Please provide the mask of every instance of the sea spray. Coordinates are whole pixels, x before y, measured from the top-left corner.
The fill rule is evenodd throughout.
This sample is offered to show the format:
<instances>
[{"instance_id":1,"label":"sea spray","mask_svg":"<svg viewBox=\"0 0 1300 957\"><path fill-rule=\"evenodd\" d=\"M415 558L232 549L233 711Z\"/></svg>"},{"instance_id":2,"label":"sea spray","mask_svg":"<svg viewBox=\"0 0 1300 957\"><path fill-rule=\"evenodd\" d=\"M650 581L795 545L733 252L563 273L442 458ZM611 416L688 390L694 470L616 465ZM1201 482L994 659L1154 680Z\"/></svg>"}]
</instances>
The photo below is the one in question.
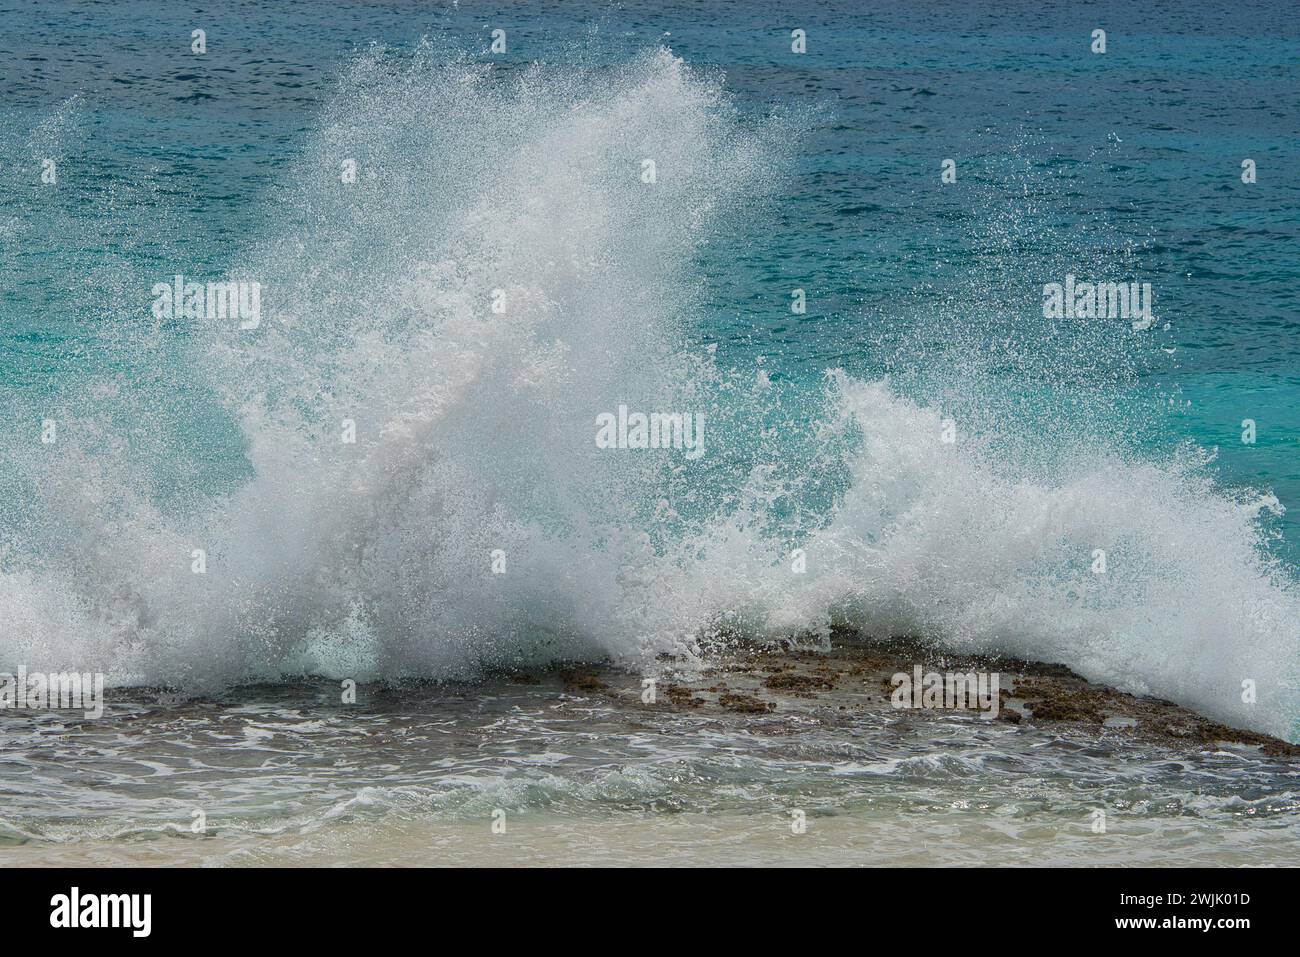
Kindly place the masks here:
<instances>
[{"instance_id":1,"label":"sea spray","mask_svg":"<svg viewBox=\"0 0 1300 957\"><path fill-rule=\"evenodd\" d=\"M0 666L107 672L112 680L204 688L307 671L348 678L475 677L483 667L601 656L643 665L665 650L690 655L702 635L724 626L773 640L850 623L872 636L907 634L965 650L1063 662L1089 677L1172 698L1225 720L1285 735L1293 733L1295 582L1260 548L1258 516L1275 501L1224 495L1193 458L1150 463L1104 443L1061 436L1050 469L1035 454L1007 452L989 422L974 423L890 386L832 372L820 391L724 368L692 339L701 285L696 253L724 223L762 237L759 201L779 184L786 139L780 121L756 128L740 121L717 81L693 72L665 50L598 72L531 67L510 75L424 47L407 57L375 53L357 62L265 209L265 221L223 280L260 283L270 291L255 327L198 324L182 366L236 432L241 469L180 507L164 503L112 416L61 419L57 443L6 448L6 468L25 481L22 520L10 522L0 572ZM611 455L591 441L597 415L618 408L691 411L709 421L709 440L695 461L661 448ZM1109 554L1104 577L1092 569L1097 548ZM126 430L149 420L144 399Z\"/></svg>"}]
</instances>

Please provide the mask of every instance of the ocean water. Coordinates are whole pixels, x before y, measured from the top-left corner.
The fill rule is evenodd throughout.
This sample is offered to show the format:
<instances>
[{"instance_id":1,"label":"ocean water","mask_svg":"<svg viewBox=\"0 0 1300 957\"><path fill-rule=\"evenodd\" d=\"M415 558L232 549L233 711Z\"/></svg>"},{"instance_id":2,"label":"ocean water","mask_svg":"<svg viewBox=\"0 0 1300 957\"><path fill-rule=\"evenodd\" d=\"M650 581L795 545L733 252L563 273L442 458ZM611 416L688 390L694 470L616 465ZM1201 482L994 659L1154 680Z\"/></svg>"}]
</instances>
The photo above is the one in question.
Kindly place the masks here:
<instances>
[{"instance_id":1,"label":"ocean water","mask_svg":"<svg viewBox=\"0 0 1300 957\"><path fill-rule=\"evenodd\" d=\"M872 635L915 635L938 645L1063 663L1093 680L1171 699L1224 722L1296 740L1300 459L1300 186L1289 172L1300 139L1295 16L1289 4L851 3L229 3L3 3L0 20L0 492L0 670L106 672L110 684L213 696L269 681L293 698L301 680L472 682L489 669L608 658L636 672L721 630L814 640L840 622ZM0 808L17 841L63 843L148 830L124 821L142 743L121 741L110 783ZM1043 318L1043 286L1066 279L1151 283L1155 322ZM598 449L596 418L620 408L703 415L702 453ZM156 316L154 288L174 278L260 283L260 323ZM69 759L88 763L123 721L56 732ZM1294 807L1282 772L1254 770L1249 784ZM5 765L17 777L33 770L27 752ZM1096 28L1108 33L1104 56L1088 49ZM791 52L793 29L806 30L807 53ZM205 30L206 53L191 54L192 30ZM762 761L743 787L762 790ZM810 762L809 788L828 779Z\"/></svg>"},{"instance_id":2,"label":"ocean water","mask_svg":"<svg viewBox=\"0 0 1300 957\"><path fill-rule=\"evenodd\" d=\"M110 706L103 721L36 716L6 723L7 749L0 753L0 861L6 865L500 865L609 864L634 865L1289 866L1300 856L1294 761L1269 759L1254 749L1226 746L1182 756L1129 739L1123 731L1064 733L965 716L944 721L899 712L847 713L817 702L804 710L752 716L640 708L625 701L641 691L635 674L614 685L624 700L569 692L553 675L527 685L498 677L436 687L360 688L357 705L343 705L332 681L246 686L215 699L185 701L149 692Z\"/></svg>"}]
</instances>

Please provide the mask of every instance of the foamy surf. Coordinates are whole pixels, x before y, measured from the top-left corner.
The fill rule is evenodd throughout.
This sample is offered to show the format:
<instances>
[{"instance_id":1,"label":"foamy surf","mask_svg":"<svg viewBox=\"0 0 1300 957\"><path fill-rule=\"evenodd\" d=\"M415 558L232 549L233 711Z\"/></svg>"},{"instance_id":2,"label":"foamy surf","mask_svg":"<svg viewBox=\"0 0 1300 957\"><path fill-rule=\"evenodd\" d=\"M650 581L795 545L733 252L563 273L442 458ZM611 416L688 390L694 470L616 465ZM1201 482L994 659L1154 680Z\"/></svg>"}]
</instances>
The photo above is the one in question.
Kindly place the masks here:
<instances>
[{"instance_id":1,"label":"foamy surf","mask_svg":"<svg viewBox=\"0 0 1300 957\"><path fill-rule=\"evenodd\" d=\"M120 434L114 421L145 421L156 394L124 377L88 397L52 447L6 447L5 464L29 495L2 554L0 669L106 671L115 682L203 689L306 672L340 678L473 677L486 667L604 656L640 668L664 651L691 654L702 637L723 626L770 639L822 633L842 621L875 635L911 634L958 648L1060 662L1093 679L1175 700L1225 722L1295 737L1294 639L1300 608L1293 572L1267 557L1259 515L1277 504L1264 495L1230 498L1195 457L1152 462L1093 437L1020 436L1025 452L1006 451L992 425L957 422L947 437L944 412L891 387L831 371L825 384L772 383L751 371L725 368L694 338L702 282L694 259L722 223L746 225L761 238L763 203L776 201L786 144L798 121L742 122L717 79L694 72L665 50L623 66L565 73L538 67L508 77L425 46L411 57L367 56L350 71L229 276L267 289L259 328L203 324L164 387L187 378L209 397L243 453L224 480L179 502L159 501L133 435ZM597 419L623 405L704 415L705 451L697 463L674 450L600 449ZM335 175L347 159L361 171L351 191ZM107 347L136 344L133 334L107 332ZM1243 681L1256 683L1255 703L1243 701Z\"/></svg>"}]
</instances>

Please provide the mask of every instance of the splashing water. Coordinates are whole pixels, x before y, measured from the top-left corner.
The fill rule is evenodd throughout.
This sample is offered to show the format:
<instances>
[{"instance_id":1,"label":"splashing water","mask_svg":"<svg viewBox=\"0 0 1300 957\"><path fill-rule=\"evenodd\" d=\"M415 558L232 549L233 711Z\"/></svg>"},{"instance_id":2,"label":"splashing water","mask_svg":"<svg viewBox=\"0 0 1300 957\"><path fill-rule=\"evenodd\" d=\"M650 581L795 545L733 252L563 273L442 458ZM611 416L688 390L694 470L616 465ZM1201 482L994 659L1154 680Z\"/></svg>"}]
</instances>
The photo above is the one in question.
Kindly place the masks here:
<instances>
[{"instance_id":1,"label":"splashing water","mask_svg":"<svg viewBox=\"0 0 1300 957\"><path fill-rule=\"evenodd\" d=\"M724 626L768 638L821 634L842 621L873 635L914 634L959 648L1063 662L1090 678L1173 699L1220 719L1289 737L1295 733L1294 640L1300 609L1293 574L1263 549L1260 516L1278 505L1267 493L1224 494L1195 450L1154 462L1086 435L999 437L995 417L943 441L945 412L890 385L830 370L822 384L770 379L726 367L695 339L703 281L697 259L724 223L763 241L763 210L777 193L797 118L744 122L716 79L695 73L665 50L615 68L493 70L424 46L405 58L374 52L352 67L301 156L287 172L229 278L263 284L260 328L210 322L158 349L138 321L105 329L104 348L172 369L160 381L109 372L74 401L53 447L7 446L3 466L24 507L6 522L0 562L0 668L106 670L115 681L199 688L307 672L339 677L473 677L484 667L605 656L636 666L665 651L691 653L701 635ZM704 455L597 448L596 417L619 408L704 415ZM186 469L186 444L151 417L182 380L210 407L211 429L234 436L223 470ZM132 316L147 309L145 290L183 269L154 263L122 287ZM193 475L188 496L159 495L159 473ZM1258 705L1241 703L1244 679L1258 683ZM357 182L339 181L342 161L356 161ZM975 394L982 383L955 379L948 388ZM1106 573L1092 571L1094 549L1108 553ZM791 550L803 549L806 572L792 570ZM191 571L194 549L204 552L205 574ZM643 182L643 160L655 160L655 182Z\"/></svg>"}]
</instances>

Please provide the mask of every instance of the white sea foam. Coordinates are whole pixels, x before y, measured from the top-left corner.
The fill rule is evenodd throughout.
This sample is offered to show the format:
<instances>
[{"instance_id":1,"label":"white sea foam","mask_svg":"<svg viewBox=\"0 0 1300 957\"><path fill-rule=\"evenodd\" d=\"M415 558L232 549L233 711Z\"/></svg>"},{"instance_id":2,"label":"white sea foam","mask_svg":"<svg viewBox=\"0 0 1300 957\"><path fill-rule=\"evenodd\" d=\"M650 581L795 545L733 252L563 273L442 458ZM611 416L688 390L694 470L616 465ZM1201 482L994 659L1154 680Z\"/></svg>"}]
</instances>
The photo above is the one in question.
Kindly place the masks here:
<instances>
[{"instance_id":1,"label":"white sea foam","mask_svg":"<svg viewBox=\"0 0 1300 957\"><path fill-rule=\"evenodd\" d=\"M773 639L849 621L872 635L913 634L956 647L1063 662L1092 678L1181 701L1218 718L1288 736L1293 731L1295 642L1300 606L1292 579L1262 556L1257 518L1268 497L1238 502L1216 491L1197 462L1141 462L1095 442L1054 456L1055 468L993 451L974 434L943 443L940 413L889 388L836 373L805 403L804 442L745 457L762 442L714 423L759 421L769 390L748 391L687 338L699 281L691 262L713 228L775 185L785 130L779 121L747 129L715 83L663 51L631 65L558 77L537 68L506 79L428 48L405 60L376 54L359 62L323 115L319 133L270 203L276 215L232 277L264 285L261 327L204 327L194 363L242 429L249 476L186 510L152 504L130 455L69 440L14 468L41 479L27 535L0 557L0 666L106 671L114 680L205 687L305 670L341 677L472 676L484 666L603 655L638 664L665 650L685 651L719 623ZM621 405L707 413L711 446L698 466L669 451L600 452L592 440L597 413ZM791 523L781 501L816 473L844 478L817 517ZM339 162L357 159L357 183L338 182ZM1258 704L1241 703L1242 680L1258 683ZM1090 570L1095 548L1109 552L1106 574ZM645 157L656 159L656 184L638 177ZM789 550L806 552L807 572L792 572ZM194 548L206 551L206 574L190 571ZM356 444L340 441L343 419L356 423ZM492 290L505 290L506 312L491 312ZM492 574L490 553L505 552L505 574Z\"/></svg>"}]
</instances>

